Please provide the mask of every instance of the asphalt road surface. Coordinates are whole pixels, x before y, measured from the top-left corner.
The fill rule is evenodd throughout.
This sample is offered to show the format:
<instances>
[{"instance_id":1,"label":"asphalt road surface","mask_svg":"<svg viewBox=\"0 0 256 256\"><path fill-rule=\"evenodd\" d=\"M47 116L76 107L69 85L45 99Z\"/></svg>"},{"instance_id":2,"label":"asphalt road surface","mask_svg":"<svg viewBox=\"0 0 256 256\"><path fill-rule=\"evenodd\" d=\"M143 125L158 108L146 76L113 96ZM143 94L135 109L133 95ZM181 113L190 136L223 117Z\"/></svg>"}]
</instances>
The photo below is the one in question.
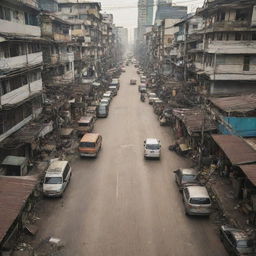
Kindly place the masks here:
<instances>
[{"instance_id":1,"label":"asphalt road surface","mask_svg":"<svg viewBox=\"0 0 256 256\"><path fill-rule=\"evenodd\" d=\"M65 244L65 256L223 256L227 255L219 238L215 227L208 218L185 217L181 194L177 190L172 171L180 167L186 167L190 164L172 152L168 151L168 146L173 142L169 127L160 127L152 108L147 102L143 103L140 100L137 86L128 85L131 78L139 79L135 69L131 64L121 76L121 86L117 96L112 100L109 117L105 119L99 119L96 124L95 131L103 135L102 150L97 159L77 159L73 161L72 167L73 173L71 182L62 199L44 199L42 208L40 224L40 231L37 236L38 241L50 236L60 238ZM146 137L155 137L161 140L162 146L161 160L143 160L143 142Z\"/></svg>"}]
</instances>

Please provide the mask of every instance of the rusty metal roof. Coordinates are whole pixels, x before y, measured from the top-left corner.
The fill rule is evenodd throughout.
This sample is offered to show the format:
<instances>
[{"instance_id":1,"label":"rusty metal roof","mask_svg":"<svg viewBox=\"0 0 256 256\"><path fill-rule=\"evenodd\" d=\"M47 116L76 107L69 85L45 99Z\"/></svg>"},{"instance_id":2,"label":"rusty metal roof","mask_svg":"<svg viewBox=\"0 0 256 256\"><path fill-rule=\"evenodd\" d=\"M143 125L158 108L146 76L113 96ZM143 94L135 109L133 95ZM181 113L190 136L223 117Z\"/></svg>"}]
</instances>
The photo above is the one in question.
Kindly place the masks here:
<instances>
[{"instance_id":1,"label":"rusty metal roof","mask_svg":"<svg viewBox=\"0 0 256 256\"><path fill-rule=\"evenodd\" d=\"M0 179L0 245L3 240L9 229L22 210L28 198L34 189L36 182L35 178L16 177L11 177L1 176Z\"/></svg>"},{"instance_id":2,"label":"rusty metal roof","mask_svg":"<svg viewBox=\"0 0 256 256\"><path fill-rule=\"evenodd\" d=\"M239 166L244 173L247 177L252 183L255 187L256 185L256 164L251 164L253 165L239 165Z\"/></svg>"},{"instance_id":3,"label":"rusty metal roof","mask_svg":"<svg viewBox=\"0 0 256 256\"><path fill-rule=\"evenodd\" d=\"M216 125L214 121L210 119L209 115L204 111L200 109L180 109L176 108L178 109L173 109L173 115L177 118L183 122L189 134L201 132L203 126L204 126L204 130L205 132L209 131L213 131L217 129Z\"/></svg>"},{"instance_id":4,"label":"rusty metal roof","mask_svg":"<svg viewBox=\"0 0 256 256\"><path fill-rule=\"evenodd\" d=\"M233 165L252 163L256 163L256 151L247 143L241 138L237 136L231 135L216 135L218 134L212 135L213 139L223 151Z\"/></svg>"},{"instance_id":5,"label":"rusty metal roof","mask_svg":"<svg viewBox=\"0 0 256 256\"><path fill-rule=\"evenodd\" d=\"M243 95L230 97L218 98L210 98L209 100L217 107L222 110L226 112L236 112L245 113L251 111L256 110L256 94L252 94L248 95Z\"/></svg>"}]
</instances>

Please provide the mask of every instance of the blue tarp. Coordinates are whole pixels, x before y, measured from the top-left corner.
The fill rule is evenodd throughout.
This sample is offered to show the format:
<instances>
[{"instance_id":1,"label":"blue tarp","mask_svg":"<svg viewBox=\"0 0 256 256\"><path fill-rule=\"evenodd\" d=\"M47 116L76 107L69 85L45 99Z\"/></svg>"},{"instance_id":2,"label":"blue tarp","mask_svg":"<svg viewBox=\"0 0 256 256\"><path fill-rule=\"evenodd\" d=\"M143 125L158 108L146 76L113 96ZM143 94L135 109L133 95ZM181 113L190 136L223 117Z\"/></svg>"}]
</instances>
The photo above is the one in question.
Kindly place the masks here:
<instances>
[{"instance_id":1,"label":"blue tarp","mask_svg":"<svg viewBox=\"0 0 256 256\"><path fill-rule=\"evenodd\" d=\"M231 134L244 137L252 137L256 136L256 118L252 117L223 117L223 118L228 125L229 123L230 129L228 129L223 125L219 124L218 128L220 132L221 133L226 135Z\"/></svg>"}]
</instances>

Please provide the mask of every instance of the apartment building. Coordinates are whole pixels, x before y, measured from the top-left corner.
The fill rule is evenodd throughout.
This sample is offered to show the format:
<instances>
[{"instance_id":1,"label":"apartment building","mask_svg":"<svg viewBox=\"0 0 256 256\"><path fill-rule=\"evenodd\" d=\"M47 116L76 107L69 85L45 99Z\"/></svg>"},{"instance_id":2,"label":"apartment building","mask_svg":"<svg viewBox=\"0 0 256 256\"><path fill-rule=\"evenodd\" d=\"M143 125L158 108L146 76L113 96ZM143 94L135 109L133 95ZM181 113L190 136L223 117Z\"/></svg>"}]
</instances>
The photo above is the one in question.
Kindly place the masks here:
<instances>
[{"instance_id":1,"label":"apartment building","mask_svg":"<svg viewBox=\"0 0 256 256\"><path fill-rule=\"evenodd\" d=\"M199 56L195 62L202 65L201 76L204 76L202 83L208 93L213 94L234 93L255 90L256 70L256 24L255 20L256 14L256 8L255 1L249 0L242 2L238 0L234 1L214 0L216 1L207 1L203 8L196 13L203 18L204 26L202 33L204 34L203 47L203 56Z\"/></svg>"},{"instance_id":2,"label":"apartment building","mask_svg":"<svg viewBox=\"0 0 256 256\"><path fill-rule=\"evenodd\" d=\"M41 76L42 62L41 37L41 32L38 20L39 10L38 2L31 0L19 0L7 1L9 0L0 2L0 91L0 143L9 136L25 125L34 118L38 117L42 110L42 80Z\"/></svg>"},{"instance_id":3,"label":"apartment building","mask_svg":"<svg viewBox=\"0 0 256 256\"><path fill-rule=\"evenodd\" d=\"M48 13L41 13L41 24L42 36L45 40L42 45L43 51L44 68L43 73L43 81L46 86L53 86L67 84L71 84L75 81L74 60L74 56L72 40L71 35L71 25L67 22L57 17L56 15Z\"/></svg>"}]
</instances>

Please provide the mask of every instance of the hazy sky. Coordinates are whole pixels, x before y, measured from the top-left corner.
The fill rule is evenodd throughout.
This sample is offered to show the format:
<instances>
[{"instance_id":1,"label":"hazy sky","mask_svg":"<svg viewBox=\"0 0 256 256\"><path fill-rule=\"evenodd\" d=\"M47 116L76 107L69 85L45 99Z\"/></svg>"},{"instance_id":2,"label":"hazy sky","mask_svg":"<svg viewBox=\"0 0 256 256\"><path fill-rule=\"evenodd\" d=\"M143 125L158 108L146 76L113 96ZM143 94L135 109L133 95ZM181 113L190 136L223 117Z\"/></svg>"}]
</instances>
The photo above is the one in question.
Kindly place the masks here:
<instances>
[{"instance_id":1,"label":"hazy sky","mask_svg":"<svg viewBox=\"0 0 256 256\"><path fill-rule=\"evenodd\" d=\"M114 16L114 23L119 26L123 26L129 28L129 37L134 37L132 36L133 30L133 28L137 26L137 6L138 0L99 0L102 4L102 12L107 11L105 12L112 13ZM204 0L173 0L173 4L180 5L184 5L188 6L189 10L189 12L194 11L197 7L202 6ZM156 3L157 0L155 0Z\"/></svg>"}]
</instances>

